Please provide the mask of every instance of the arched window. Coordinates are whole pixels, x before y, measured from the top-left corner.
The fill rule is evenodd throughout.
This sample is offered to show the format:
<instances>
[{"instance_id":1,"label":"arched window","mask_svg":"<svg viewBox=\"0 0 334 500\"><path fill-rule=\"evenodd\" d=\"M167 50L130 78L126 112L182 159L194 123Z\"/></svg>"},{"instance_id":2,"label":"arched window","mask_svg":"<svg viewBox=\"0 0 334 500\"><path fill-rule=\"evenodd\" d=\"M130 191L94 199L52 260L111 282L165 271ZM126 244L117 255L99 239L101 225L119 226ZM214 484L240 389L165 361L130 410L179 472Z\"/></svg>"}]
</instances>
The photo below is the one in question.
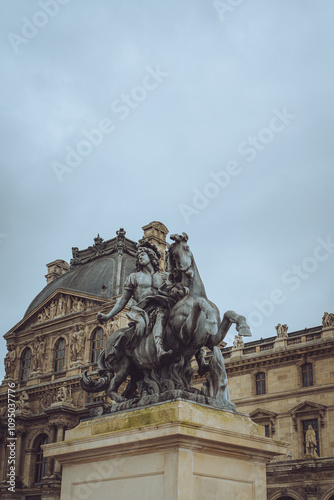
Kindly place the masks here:
<instances>
[{"instance_id":1,"label":"arched window","mask_svg":"<svg viewBox=\"0 0 334 500\"><path fill-rule=\"evenodd\" d=\"M93 363L97 363L99 355L103 348L103 329L99 327L95 331L92 338L92 351L91 362Z\"/></svg>"},{"instance_id":2,"label":"arched window","mask_svg":"<svg viewBox=\"0 0 334 500\"><path fill-rule=\"evenodd\" d=\"M30 348L28 347L23 351L22 356L21 362L20 379L21 381L27 380L30 372L31 364L31 356L32 352Z\"/></svg>"},{"instance_id":3,"label":"arched window","mask_svg":"<svg viewBox=\"0 0 334 500\"><path fill-rule=\"evenodd\" d=\"M66 347L66 343L64 338L59 338L56 344L55 351L55 372L59 372L65 368L65 361Z\"/></svg>"},{"instance_id":4,"label":"arched window","mask_svg":"<svg viewBox=\"0 0 334 500\"><path fill-rule=\"evenodd\" d=\"M44 458L43 453L42 447L41 446L48 443L49 439L47 435L43 434L37 438L35 444L36 453L35 472L35 483L39 483L46 474L47 470L47 458Z\"/></svg>"},{"instance_id":5,"label":"arched window","mask_svg":"<svg viewBox=\"0 0 334 500\"><path fill-rule=\"evenodd\" d=\"M313 367L312 363L305 363L302 367L302 375L303 387L308 387L313 386Z\"/></svg>"},{"instance_id":6,"label":"arched window","mask_svg":"<svg viewBox=\"0 0 334 500\"><path fill-rule=\"evenodd\" d=\"M266 380L265 373L263 372L261 372L257 374L255 378L256 382L256 395L261 395L266 394Z\"/></svg>"}]
</instances>

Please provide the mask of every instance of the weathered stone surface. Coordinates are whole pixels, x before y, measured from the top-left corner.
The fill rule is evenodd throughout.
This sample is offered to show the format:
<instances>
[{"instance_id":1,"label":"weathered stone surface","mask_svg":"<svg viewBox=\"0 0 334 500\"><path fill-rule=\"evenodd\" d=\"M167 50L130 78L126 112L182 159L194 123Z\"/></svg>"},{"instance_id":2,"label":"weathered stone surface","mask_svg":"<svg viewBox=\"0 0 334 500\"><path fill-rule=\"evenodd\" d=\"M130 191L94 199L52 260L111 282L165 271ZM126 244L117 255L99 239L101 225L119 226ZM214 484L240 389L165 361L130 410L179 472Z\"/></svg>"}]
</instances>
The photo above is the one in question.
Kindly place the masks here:
<instances>
[{"instance_id":1,"label":"weathered stone surface","mask_svg":"<svg viewBox=\"0 0 334 500\"><path fill-rule=\"evenodd\" d=\"M64 442L44 446L44 453L57 459L63 466L62 499L69 498L70 493L77 499L85 488L87 499L104 500L112 491L114 498L135 498L139 500L155 499L168 500L191 500L206 497L212 499L225 497L252 500L266 500L266 486L265 463L275 455L286 452L285 444L264 437L263 428L255 423L246 415L216 409L184 401L175 401L136 410L121 412L81 422L77 428L67 431Z\"/></svg>"}]
</instances>

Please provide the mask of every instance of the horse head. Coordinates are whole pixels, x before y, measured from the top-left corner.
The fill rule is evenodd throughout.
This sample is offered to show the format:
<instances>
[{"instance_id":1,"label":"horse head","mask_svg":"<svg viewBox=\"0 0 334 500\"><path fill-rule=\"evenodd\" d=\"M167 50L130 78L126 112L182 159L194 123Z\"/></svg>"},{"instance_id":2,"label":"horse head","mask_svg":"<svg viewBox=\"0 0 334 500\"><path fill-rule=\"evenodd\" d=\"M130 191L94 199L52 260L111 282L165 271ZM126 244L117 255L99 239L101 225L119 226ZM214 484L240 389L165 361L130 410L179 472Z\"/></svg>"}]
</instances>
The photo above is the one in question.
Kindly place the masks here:
<instances>
[{"instance_id":1,"label":"horse head","mask_svg":"<svg viewBox=\"0 0 334 500\"><path fill-rule=\"evenodd\" d=\"M169 264L170 270L172 274L172 281L176 282L181 281L181 273L185 273L185 275L189 277L193 277L193 272L194 258L192 253L187 243L188 239L188 235L183 232L182 235L176 234L171 235L170 238L175 242L169 246Z\"/></svg>"}]
</instances>

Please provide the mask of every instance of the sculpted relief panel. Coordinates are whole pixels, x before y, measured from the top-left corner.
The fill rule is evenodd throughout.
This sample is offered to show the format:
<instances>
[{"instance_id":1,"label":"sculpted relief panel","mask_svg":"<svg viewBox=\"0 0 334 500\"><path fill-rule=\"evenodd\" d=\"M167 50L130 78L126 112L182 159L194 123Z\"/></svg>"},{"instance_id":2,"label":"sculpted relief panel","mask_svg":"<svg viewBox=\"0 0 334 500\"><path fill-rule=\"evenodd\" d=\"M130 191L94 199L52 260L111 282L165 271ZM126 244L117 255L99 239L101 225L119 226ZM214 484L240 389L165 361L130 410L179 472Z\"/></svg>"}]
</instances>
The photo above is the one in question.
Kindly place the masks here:
<instances>
[{"instance_id":1,"label":"sculpted relief panel","mask_svg":"<svg viewBox=\"0 0 334 500\"><path fill-rule=\"evenodd\" d=\"M51 300L51 302L44 307L32 324L37 324L45 322L50 320L68 315L72 313L81 312L87 311L102 304L97 301L84 299L80 297L68 295L69 294L59 294L58 296Z\"/></svg>"}]
</instances>

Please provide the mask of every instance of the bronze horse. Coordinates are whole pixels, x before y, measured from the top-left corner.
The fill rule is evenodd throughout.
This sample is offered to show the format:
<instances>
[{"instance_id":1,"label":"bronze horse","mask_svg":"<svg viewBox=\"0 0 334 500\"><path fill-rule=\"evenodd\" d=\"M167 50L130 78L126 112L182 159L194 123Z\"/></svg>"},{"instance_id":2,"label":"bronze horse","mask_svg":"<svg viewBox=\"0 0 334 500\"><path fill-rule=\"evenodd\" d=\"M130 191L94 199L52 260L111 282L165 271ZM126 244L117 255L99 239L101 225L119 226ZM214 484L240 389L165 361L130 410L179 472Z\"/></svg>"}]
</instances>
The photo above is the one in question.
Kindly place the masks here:
<instances>
[{"instance_id":1,"label":"bronze horse","mask_svg":"<svg viewBox=\"0 0 334 500\"><path fill-rule=\"evenodd\" d=\"M96 382L84 372L81 382L82 386L86 391L95 392L106 390L106 394L116 402L138 397L137 387L141 395L154 392L161 392L175 387L192 391L191 382L192 377L191 360L195 354L202 374L210 368L204 363L203 346L213 351L226 335L231 325L235 323L239 335L250 336L251 334L245 318L232 311L226 311L221 322L218 307L208 299L192 253L187 242L189 237L183 233L170 236L174 242L169 247L169 267L171 284L169 288L170 308L164 332L164 348L172 351L172 355L166 358L162 364L157 357L153 336L149 330L148 319L144 313L130 319L140 324L142 330L148 332L132 345L122 341L128 328L121 329L111 334L107 340L106 348L101 354L99 360L99 369L100 377ZM122 395L118 394L118 389L129 375L130 380L126 389Z\"/></svg>"}]
</instances>

